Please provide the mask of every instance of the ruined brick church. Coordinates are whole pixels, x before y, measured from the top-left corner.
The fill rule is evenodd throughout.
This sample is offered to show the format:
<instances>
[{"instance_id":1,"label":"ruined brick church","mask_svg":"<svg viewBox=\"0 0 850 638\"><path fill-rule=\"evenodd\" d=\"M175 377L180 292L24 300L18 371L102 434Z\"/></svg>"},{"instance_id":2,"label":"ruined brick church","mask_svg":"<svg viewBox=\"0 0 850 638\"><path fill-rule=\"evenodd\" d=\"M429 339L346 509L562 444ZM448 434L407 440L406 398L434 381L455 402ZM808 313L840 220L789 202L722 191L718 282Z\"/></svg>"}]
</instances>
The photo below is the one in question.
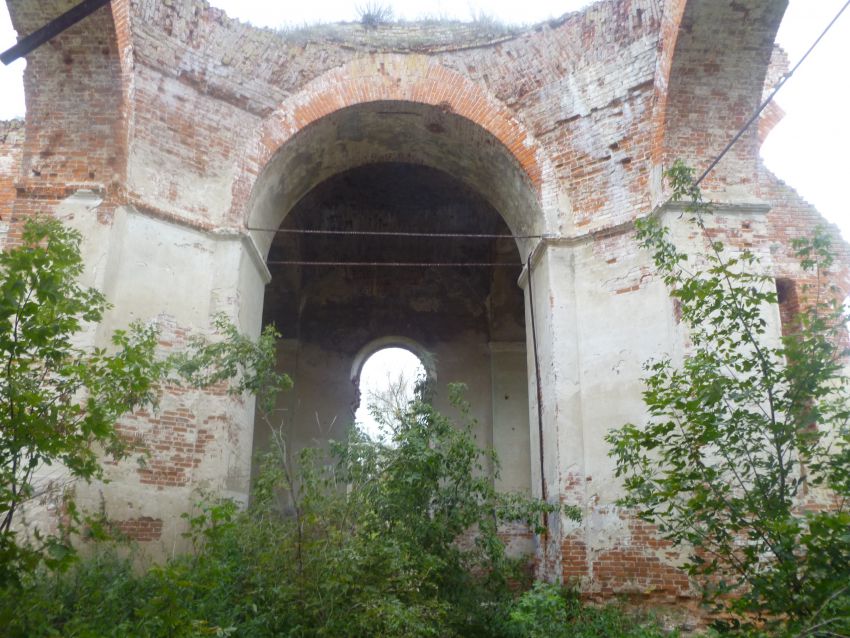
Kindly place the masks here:
<instances>
[{"instance_id":1,"label":"ruined brick church","mask_svg":"<svg viewBox=\"0 0 850 638\"><path fill-rule=\"evenodd\" d=\"M603 436L610 428L643 420L642 363L662 353L681 357L686 339L667 291L634 239L634 220L654 213L663 216L684 248L703 246L668 200L662 174L675 158L704 169L752 114L787 62L773 43L787 0L609 0L517 32L474 23L328 25L283 33L242 24L200 0L115 0L28 55L25 78L27 120L0 124L0 242L10 246L28 215L51 213L84 233L85 283L103 290L113 305L106 321L86 338L104 346L113 330L138 319L158 324L162 349L180 348L188 335L209 331L211 317L222 312L251 336L271 322L281 331L280 365L295 381L277 407L294 449L340 436L351 426L361 366L372 353L388 344L407 348L424 359L443 405L446 381L466 382L481 442L496 449L504 465L497 486L581 506L583 522L556 520L543 538L514 531L511 543L536 554L538 575L578 583L587 594L640 593L675 599L691 593L677 554L615 503L621 492ZM108 466L109 483L77 486L82 503L105 503L109 516L155 556L180 545L183 519L202 489L244 501L249 497L253 453L267 445L267 429L255 419L253 400L193 390L166 394L157 413L130 415L119 426L151 452L144 466L132 460ZM782 113L773 103L710 175L704 190L718 205L711 229L727 243L757 251L782 290L782 302L768 317L773 332L780 335L801 276L788 244L824 222L817 212L763 167L758 147ZM75 4L76 0L6 0L18 34L30 34Z\"/></svg>"}]
</instances>

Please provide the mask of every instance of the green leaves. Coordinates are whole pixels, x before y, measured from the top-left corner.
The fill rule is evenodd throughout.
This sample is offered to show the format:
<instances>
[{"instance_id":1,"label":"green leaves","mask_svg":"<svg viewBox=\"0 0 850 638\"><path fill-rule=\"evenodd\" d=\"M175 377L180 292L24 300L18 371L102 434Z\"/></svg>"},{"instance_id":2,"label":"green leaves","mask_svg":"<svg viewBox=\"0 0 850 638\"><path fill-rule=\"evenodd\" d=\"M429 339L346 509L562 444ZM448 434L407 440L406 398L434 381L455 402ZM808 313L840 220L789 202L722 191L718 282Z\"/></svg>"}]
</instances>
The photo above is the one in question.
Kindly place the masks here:
<instances>
[{"instance_id":1,"label":"green leaves","mask_svg":"<svg viewBox=\"0 0 850 638\"><path fill-rule=\"evenodd\" d=\"M247 393L256 396L261 409L268 412L273 408L275 399L278 393L291 387L291 380L287 375L276 372L277 354L276 345L279 335L272 325L267 326L256 341L240 334L236 328L222 313L214 317L213 326L217 334L217 339L211 341L201 335L192 337L185 351L171 356L168 362L176 374L177 382L199 388L208 387L227 382L229 394L236 395Z\"/></svg>"},{"instance_id":2,"label":"green leaves","mask_svg":"<svg viewBox=\"0 0 850 638\"><path fill-rule=\"evenodd\" d=\"M778 300L773 282L752 252L727 250L720 242L711 241L705 254L693 256L683 253L671 242L668 231L655 218L638 222L638 240L653 256L656 267L678 304L690 343L684 361L676 367L668 359L649 363L644 398L650 417L646 425L626 425L607 437L627 494L622 503L635 508L639 516L655 524L670 542L689 545L694 553L686 568L703 586L707 598L748 621L755 619L802 628L813 626L819 608L846 605L850 568L848 535L829 532L843 527L850 484L847 381L842 371L846 321L828 270L834 261L825 233L793 242L800 261L803 300L798 332L771 340L763 313ZM692 183L692 172L678 164L668 173L676 201L686 201L685 212L698 229L707 233L704 219L712 212ZM831 556L829 570L823 567L824 556Z\"/></svg>"},{"instance_id":3,"label":"green leaves","mask_svg":"<svg viewBox=\"0 0 850 638\"><path fill-rule=\"evenodd\" d=\"M679 634L665 631L651 619L632 613L626 613L614 606L600 607L582 604L578 595L552 584L536 582L533 587L512 604L506 625L507 635L513 638L660 638L664 637L675 638Z\"/></svg>"},{"instance_id":4,"label":"green leaves","mask_svg":"<svg viewBox=\"0 0 850 638\"><path fill-rule=\"evenodd\" d=\"M51 565L66 564L70 555L68 544L47 536L34 545L21 545L11 525L20 505L42 492L46 487L33 481L41 466L63 464L70 476L89 480L102 475L95 444L119 457L125 449L113 426L119 415L152 401L161 366L154 360L155 332L138 324L115 336L113 354L100 350L87 351L78 345L80 331L88 324L99 321L108 306L101 292L80 287L76 280L82 271L79 234L62 226L56 219L34 219L25 224L21 245L0 254L0 443L0 555L0 583L16 579L42 560Z\"/></svg>"},{"instance_id":5,"label":"green leaves","mask_svg":"<svg viewBox=\"0 0 850 638\"><path fill-rule=\"evenodd\" d=\"M158 331L152 326L136 323L113 334L110 349L81 347L81 331L100 321L109 306L101 292L80 286L77 280L83 268L80 252L80 235L54 219L35 219L26 222L20 245L0 254L0 585L17 581L42 563L50 567L65 567L74 557L69 538L84 518L75 510L70 494L58 494L69 520L59 536L36 536L34 542L24 543L12 526L17 511L32 498L46 495L51 486L37 480L39 470L47 466L62 466L71 481L101 478L104 455L122 459L129 452L125 439L114 429L118 418L141 407L154 407L163 383L186 384L199 388L224 383L232 394L255 393L264 404L273 401L274 393L289 386L289 378L276 372L275 334L268 330L255 342L239 334L236 328L219 316L214 322L220 338L212 343L194 337L186 352L157 357Z\"/></svg>"},{"instance_id":6,"label":"green leaves","mask_svg":"<svg viewBox=\"0 0 850 638\"><path fill-rule=\"evenodd\" d=\"M306 449L291 460L280 432L272 438L277 448L263 457L249 508L239 515L215 505L202 505L200 515L190 519L197 555L173 563L166 568L181 609L191 610L188 617L212 627L236 627L240 636L495 636L517 583L524 581L523 563L507 558L499 524L506 521L539 521L542 513L559 509L519 495L504 496L496 493L487 467L495 461L492 454L478 447L458 389L454 389L461 418L457 424L421 401L415 401L399 417L391 443L374 442L353 428L349 440L332 444L330 450ZM156 635L168 635L168 626Z\"/></svg>"}]
</instances>

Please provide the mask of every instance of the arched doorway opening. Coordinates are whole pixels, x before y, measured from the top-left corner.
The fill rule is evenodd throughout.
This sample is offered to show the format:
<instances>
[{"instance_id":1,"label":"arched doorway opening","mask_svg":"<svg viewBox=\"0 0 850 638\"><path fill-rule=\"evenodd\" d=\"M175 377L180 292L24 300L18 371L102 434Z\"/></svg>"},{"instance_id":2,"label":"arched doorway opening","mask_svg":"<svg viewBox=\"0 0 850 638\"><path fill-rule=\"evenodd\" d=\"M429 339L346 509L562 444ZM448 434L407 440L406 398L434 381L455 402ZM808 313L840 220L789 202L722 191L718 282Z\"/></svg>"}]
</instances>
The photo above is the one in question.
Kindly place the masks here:
<instances>
[{"instance_id":1,"label":"arched doorway opening","mask_svg":"<svg viewBox=\"0 0 850 638\"><path fill-rule=\"evenodd\" d=\"M292 451L331 439L342 439L355 418L359 382L351 377L352 366L363 348L388 334L414 342L433 355L432 366L439 380L432 399L438 410L450 411L446 383L465 382L480 445L494 448L502 460L501 489L527 491L532 489L524 296L517 283L525 258L542 230L543 220L534 186L512 153L480 126L443 108L408 102L375 102L342 109L311 124L285 144L269 163L255 184L248 226L261 253L265 253L272 281L266 288L262 308L263 323L272 323L284 335L280 366L292 375L295 385L279 406ZM254 449L260 451L266 443L262 428L256 428Z\"/></svg>"}]
</instances>

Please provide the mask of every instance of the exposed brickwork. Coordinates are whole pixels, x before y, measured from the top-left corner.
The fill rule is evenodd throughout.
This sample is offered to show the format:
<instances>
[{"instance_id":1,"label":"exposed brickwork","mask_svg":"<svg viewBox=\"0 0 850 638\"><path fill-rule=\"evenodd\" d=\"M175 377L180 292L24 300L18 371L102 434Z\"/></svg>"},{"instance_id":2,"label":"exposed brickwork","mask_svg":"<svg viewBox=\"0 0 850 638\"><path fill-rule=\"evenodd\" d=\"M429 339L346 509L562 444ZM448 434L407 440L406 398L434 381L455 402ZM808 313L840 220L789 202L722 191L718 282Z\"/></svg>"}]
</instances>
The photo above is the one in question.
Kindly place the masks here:
<instances>
[{"instance_id":1,"label":"exposed brickwork","mask_svg":"<svg viewBox=\"0 0 850 638\"><path fill-rule=\"evenodd\" d=\"M616 595L627 595L651 599L656 603L672 602L680 598L693 596L692 586L686 574L676 566L681 561L681 554L659 537L655 527L631 516L623 509L606 523L612 528L621 528L613 541L603 541L600 547L589 546L582 529L566 536L562 543L562 581L579 587L589 596L606 598Z\"/></svg>"},{"instance_id":2,"label":"exposed brickwork","mask_svg":"<svg viewBox=\"0 0 850 638\"><path fill-rule=\"evenodd\" d=\"M25 217L48 212L63 199L81 187L104 192L123 180L127 152L127 123L125 100L129 79L122 73L115 24L110 7L93 14L88 20L67 30L28 56L24 79L27 98L26 133L16 180L17 195L10 220L9 241L14 242L19 235L21 222ZM19 33L26 34L36 30L75 4L67 0L12 0L7 2L14 26Z\"/></svg>"},{"instance_id":3,"label":"exposed brickwork","mask_svg":"<svg viewBox=\"0 0 850 638\"><path fill-rule=\"evenodd\" d=\"M765 80L762 98L767 99L773 92L782 78L789 70L789 60L786 52L779 46L775 44ZM783 110L776 101L771 101L763 112L758 123L758 136L760 144L764 142L775 126L781 121L785 114Z\"/></svg>"},{"instance_id":4,"label":"exposed brickwork","mask_svg":"<svg viewBox=\"0 0 850 638\"><path fill-rule=\"evenodd\" d=\"M223 383L199 391L177 386L165 386L158 410L153 411L141 410L122 418L117 429L138 455L135 470L140 484L152 486L159 490L171 487L182 487L191 485L193 472L208 458L210 449L216 439L216 432L228 431L228 419L223 414L209 413L202 416L195 413L193 406L202 398L205 404L223 406L227 398L227 389ZM167 317L159 316L157 323L160 329L159 347L165 352L185 349L190 332Z\"/></svg>"},{"instance_id":5,"label":"exposed brickwork","mask_svg":"<svg viewBox=\"0 0 850 638\"><path fill-rule=\"evenodd\" d=\"M599 505L592 497L590 506L583 512L587 524L565 533L561 545L561 578L565 583L577 586L587 595L605 598L615 595L635 595L661 603L692 595L691 585L686 574L677 567L681 560L681 552L675 550L670 543L660 538L655 527L638 519L627 510L607 505ZM583 478L579 473L570 472L563 479L562 502L581 505L586 500L585 491L593 485L592 477Z\"/></svg>"},{"instance_id":6,"label":"exposed brickwork","mask_svg":"<svg viewBox=\"0 0 850 638\"><path fill-rule=\"evenodd\" d=\"M653 166L663 167L667 151L665 135L670 93L669 89L674 58L678 43L679 29L688 0L667 0L659 27L658 50L654 71L653 84L655 107L653 111L651 123L650 144ZM663 181L660 174L655 174L650 185L654 205L660 205L666 198Z\"/></svg>"},{"instance_id":7,"label":"exposed brickwork","mask_svg":"<svg viewBox=\"0 0 850 638\"><path fill-rule=\"evenodd\" d=\"M665 137L665 163L677 158L700 169L705 168L711 158L719 152L756 109L762 95L769 61L773 52L773 43L786 3L782 0L733 3L699 0L687 2L682 14L667 86ZM704 185L707 189L721 192L729 186L752 185L757 179L758 131L752 128L724 159ZM742 50L747 50L749 55L741 55Z\"/></svg>"},{"instance_id":8,"label":"exposed brickwork","mask_svg":"<svg viewBox=\"0 0 850 638\"><path fill-rule=\"evenodd\" d=\"M592 244L593 253L608 265L617 269L617 275L604 279L603 284L604 289L615 294L623 294L636 291L654 279L653 270L645 263L636 263L625 272L619 268L625 260L630 258L631 248L636 242L634 233L619 233L598 236Z\"/></svg>"},{"instance_id":9,"label":"exposed brickwork","mask_svg":"<svg viewBox=\"0 0 850 638\"><path fill-rule=\"evenodd\" d=\"M140 483L162 487L187 485L190 478L190 471L199 465L203 457L205 447L211 436L209 432L195 426L195 417L187 408L168 410L156 415L145 412L140 412L124 420L120 428L123 435L132 440L140 442L140 447L151 455L138 470Z\"/></svg>"},{"instance_id":10,"label":"exposed brickwork","mask_svg":"<svg viewBox=\"0 0 850 638\"><path fill-rule=\"evenodd\" d=\"M63 96L79 105L50 131L42 125L30 141L24 171L76 180L108 182L113 174L128 170L128 193L139 193L151 203L190 218L223 216L231 196L224 181L232 179L233 162L239 167L230 205L233 223L241 220L255 176L281 143L322 115L344 106L380 99L410 100L445 106L490 130L518 159L535 184L546 178L567 188L575 224L587 230L650 208L659 160L684 153L675 146L681 136L692 154L709 153L739 121L716 103L720 94L743 116L760 93L778 11L764 3L739 15L705 2L609 1L519 34L478 34L472 26L401 25L368 32L356 25L303 33L280 33L248 27L197 0L165 4L148 0L114 3L114 24L107 11L97 13L101 63L68 34L66 43L56 42L52 58L45 53L34 63L57 66L65 48L74 51L80 62L70 70L91 79L63 83L86 91L84 100ZM68 119L106 110L107 100L116 116L96 136L116 140L112 148L99 144L82 171L62 149L91 146L72 133L92 128ZM12 3L14 20L24 30L51 17L55 2ZM714 42L718 22L728 27L729 42L742 34L765 52L733 59L740 47L723 47ZM366 50L399 54L400 75L380 64L374 69L359 52ZM703 64L708 45L730 58ZM721 114L718 127L706 124L701 110ZM697 121L704 141L709 134L718 141L707 145L691 134ZM133 144L134 155L126 167L122 161L127 144ZM752 145L743 144L740 155L753 158ZM222 195L210 200L199 183ZM539 193L544 204L560 189ZM31 108L31 120L49 121ZM34 107L43 102L32 85ZM664 136L648 135L648 122ZM752 78L758 92L737 77ZM416 61L407 52L414 51L428 58ZM240 55L232 55L238 41Z\"/></svg>"},{"instance_id":11,"label":"exposed brickwork","mask_svg":"<svg viewBox=\"0 0 850 638\"><path fill-rule=\"evenodd\" d=\"M144 516L136 518L112 522L119 532L128 539L139 542L148 542L160 540L163 526L163 520Z\"/></svg>"},{"instance_id":12,"label":"exposed brickwork","mask_svg":"<svg viewBox=\"0 0 850 638\"><path fill-rule=\"evenodd\" d=\"M244 176L234 188L233 214L236 220L240 218L248 200L255 176L277 150L297 132L330 113L367 101L395 101L424 103L463 117L481 126L502 143L519 162L532 184L539 189L541 170L537 162L538 147L507 109L481 91L479 87L457 73L427 60L414 57L387 57L376 63L366 60L360 60L324 75L315 85L308 85L299 98L288 103L286 108L275 111L260 130L260 138L255 146L261 153L244 158L241 171Z\"/></svg>"},{"instance_id":13,"label":"exposed brickwork","mask_svg":"<svg viewBox=\"0 0 850 638\"><path fill-rule=\"evenodd\" d=\"M841 263L845 263L850 253L850 247L842 240L837 227L827 223L817 210L800 196L795 190L780 180L760 163L759 170L759 195L772 206L768 215L769 233L773 246L772 252L776 261L777 274L790 276L799 275L798 259L794 255L791 240L797 237L812 237L815 227L823 227L833 239L833 246L837 252ZM839 281L843 287L847 285L846 272L842 271L842 275Z\"/></svg>"},{"instance_id":14,"label":"exposed brickwork","mask_svg":"<svg viewBox=\"0 0 850 638\"><path fill-rule=\"evenodd\" d=\"M567 537L562 543L561 549L562 555L562 579L565 584L572 586L581 586L586 578L590 575L590 567L587 552L587 544L578 538L574 534Z\"/></svg>"},{"instance_id":15,"label":"exposed brickwork","mask_svg":"<svg viewBox=\"0 0 850 638\"><path fill-rule=\"evenodd\" d=\"M70 28L28 56L24 81L27 98L27 131L22 162L22 180L34 186L52 183L107 184L121 177L125 159L122 113L123 82L113 19L109 9L94 13L86 22ZM45 24L73 3L41 0L20 2L8 2L13 22L20 32L28 33Z\"/></svg>"},{"instance_id":16,"label":"exposed brickwork","mask_svg":"<svg viewBox=\"0 0 850 638\"><path fill-rule=\"evenodd\" d=\"M613 548L598 552L592 559L591 568L593 576L592 589L605 597L612 595L633 594L650 597L659 602L689 596L692 592L687 574L674 566L678 553L672 550L669 544L659 538L655 527L631 517L628 521L629 534Z\"/></svg>"}]
</instances>

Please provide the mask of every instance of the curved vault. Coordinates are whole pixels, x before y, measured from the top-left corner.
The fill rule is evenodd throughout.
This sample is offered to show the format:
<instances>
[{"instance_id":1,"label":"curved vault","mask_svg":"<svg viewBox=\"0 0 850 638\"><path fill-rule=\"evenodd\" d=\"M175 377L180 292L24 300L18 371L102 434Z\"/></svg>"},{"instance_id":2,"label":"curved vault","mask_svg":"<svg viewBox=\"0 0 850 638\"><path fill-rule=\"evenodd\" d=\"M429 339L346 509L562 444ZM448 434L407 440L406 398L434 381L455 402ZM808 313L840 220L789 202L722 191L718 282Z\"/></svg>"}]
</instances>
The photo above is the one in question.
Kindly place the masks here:
<instances>
[{"instance_id":1,"label":"curved vault","mask_svg":"<svg viewBox=\"0 0 850 638\"><path fill-rule=\"evenodd\" d=\"M276 229L298 201L319 184L332 176L356 167L378 163L403 163L427 166L450 174L483 195L500 214L513 234L520 235L544 232L543 217L534 187L518 161L503 144L479 125L446 109L414 102L381 101L366 103L341 109L309 125L281 147L264 168L254 187L249 207L248 228ZM272 233L251 230L261 254L267 255L272 241ZM532 242L520 240L518 246L521 256L525 256Z\"/></svg>"}]
</instances>

